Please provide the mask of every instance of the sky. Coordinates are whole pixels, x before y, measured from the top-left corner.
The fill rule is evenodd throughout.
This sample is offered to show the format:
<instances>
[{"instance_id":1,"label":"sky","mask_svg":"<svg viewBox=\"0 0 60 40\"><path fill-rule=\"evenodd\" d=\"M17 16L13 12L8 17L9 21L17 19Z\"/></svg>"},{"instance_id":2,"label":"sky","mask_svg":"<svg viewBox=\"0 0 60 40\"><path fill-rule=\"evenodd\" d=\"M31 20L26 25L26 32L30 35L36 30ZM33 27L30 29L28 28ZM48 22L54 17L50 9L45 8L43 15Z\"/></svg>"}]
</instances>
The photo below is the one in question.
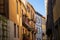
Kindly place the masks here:
<instances>
[{"instance_id":1,"label":"sky","mask_svg":"<svg viewBox=\"0 0 60 40\"><path fill-rule=\"evenodd\" d=\"M46 16L45 9L45 4L44 0L27 0L34 8L35 10L44 16Z\"/></svg>"}]
</instances>

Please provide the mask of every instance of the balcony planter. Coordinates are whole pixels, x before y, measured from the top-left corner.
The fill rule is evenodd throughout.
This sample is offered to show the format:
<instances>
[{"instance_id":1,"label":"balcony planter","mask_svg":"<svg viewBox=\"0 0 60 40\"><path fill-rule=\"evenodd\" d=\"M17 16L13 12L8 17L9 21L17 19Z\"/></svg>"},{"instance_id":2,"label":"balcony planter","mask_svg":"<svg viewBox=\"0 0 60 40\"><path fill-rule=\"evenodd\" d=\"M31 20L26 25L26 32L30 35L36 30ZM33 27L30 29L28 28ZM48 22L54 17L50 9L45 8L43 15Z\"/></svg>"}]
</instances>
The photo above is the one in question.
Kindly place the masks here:
<instances>
[{"instance_id":1,"label":"balcony planter","mask_svg":"<svg viewBox=\"0 0 60 40\"><path fill-rule=\"evenodd\" d=\"M33 28L32 33L36 34L37 33L37 29Z\"/></svg>"},{"instance_id":2,"label":"balcony planter","mask_svg":"<svg viewBox=\"0 0 60 40\"><path fill-rule=\"evenodd\" d=\"M22 23L24 26L25 27L29 30L27 31L34 31L34 27L33 29L29 23L31 20L32 19L30 19L25 15L23 15L23 17L22 21L23 19ZM34 20L32 20L32 21L33 21Z\"/></svg>"},{"instance_id":3,"label":"balcony planter","mask_svg":"<svg viewBox=\"0 0 60 40\"><path fill-rule=\"evenodd\" d=\"M22 20L23 20L22 23L24 26L24 27L28 29L28 31L31 31L31 26L29 24L29 19L28 18L24 16Z\"/></svg>"}]
</instances>

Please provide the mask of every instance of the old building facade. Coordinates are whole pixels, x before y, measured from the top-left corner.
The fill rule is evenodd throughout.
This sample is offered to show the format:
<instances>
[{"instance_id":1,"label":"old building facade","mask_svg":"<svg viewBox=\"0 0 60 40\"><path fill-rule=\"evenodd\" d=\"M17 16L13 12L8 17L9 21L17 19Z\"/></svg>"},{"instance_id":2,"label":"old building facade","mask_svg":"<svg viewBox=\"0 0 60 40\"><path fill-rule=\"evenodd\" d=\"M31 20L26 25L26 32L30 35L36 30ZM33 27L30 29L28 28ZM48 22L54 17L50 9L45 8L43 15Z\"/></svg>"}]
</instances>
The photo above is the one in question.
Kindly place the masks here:
<instances>
[{"instance_id":1,"label":"old building facade","mask_svg":"<svg viewBox=\"0 0 60 40\"><path fill-rule=\"evenodd\" d=\"M19 28L20 28L20 23L19 22L20 22L20 17L19 17L20 15L19 15L20 13L19 13L20 11L17 10L18 8L20 8L20 4L19 3L21 3L18 0L0 0L0 14L1 16L0 17L1 17L1 20L2 22L1 22L2 24L1 25L5 25L5 26L1 26L3 29L1 29L2 30L1 40L21 40L19 38L21 34L20 34L20 31L19 31L20 29ZM17 6L19 4L19 7ZM3 22L6 21L6 23ZM2 20L2 19L4 19ZM5 20L3 21L3 20ZM7 28L5 29L5 28ZM18 3L18 4L17 3ZM17 17L18 17L18 18ZM20 34L20 35L19 34ZM11 36L12 35L12 36Z\"/></svg>"},{"instance_id":2,"label":"old building facade","mask_svg":"<svg viewBox=\"0 0 60 40\"><path fill-rule=\"evenodd\" d=\"M42 40L42 15L37 12L36 13L35 15L36 19L36 24L35 24L37 31L36 36L36 40Z\"/></svg>"},{"instance_id":3,"label":"old building facade","mask_svg":"<svg viewBox=\"0 0 60 40\"><path fill-rule=\"evenodd\" d=\"M51 39L49 40L60 40L60 29L59 31L60 27L59 29L60 23L60 11L59 13L60 7L59 9L60 5L60 1L59 3L60 0L48 0L47 7L47 24L46 24L48 29L49 26L50 30L50 32L52 33L46 32L50 34L47 34L52 36L48 37ZM50 12L51 12L51 13L50 14ZM49 17L50 17L50 18L49 19ZM48 26L48 24L49 24L49 25Z\"/></svg>"},{"instance_id":4,"label":"old building facade","mask_svg":"<svg viewBox=\"0 0 60 40\"><path fill-rule=\"evenodd\" d=\"M54 26L55 30L54 28L55 32L54 30L54 36L55 40L60 40L60 10L59 12L60 8L60 1L59 3L60 0L53 0L53 16L54 22Z\"/></svg>"},{"instance_id":5,"label":"old building facade","mask_svg":"<svg viewBox=\"0 0 60 40\"><path fill-rule=\"evenodd\" d=\"M46 40L47 39L46 32L46 19L43 15L42 18L42 40Z\"/></svg>"},{"instance_id":6,"label":"old building facade","mask_svg":"<svg viewBox=\"0 0 60 40\"><path fill-rule=\"evenodd\" d=\"M31 40L35 40L36 31L35 26L35 18L34 17L35 11L32 5L28 3L29 4L25 3L27 4L25 5L22 0L0 0L0 32L1 30L0 36L0 40L24 40L24 39L26 35L26 40ZM29 10L28 8L29 6ZM29 11L30 9L30 13ZM26 2L26 1L25 0L25 2ZM28 6L28 7L27 8L27 6ZM27 38L28 38L29 39L27 39Z\"/></svg>"}]
</instances>

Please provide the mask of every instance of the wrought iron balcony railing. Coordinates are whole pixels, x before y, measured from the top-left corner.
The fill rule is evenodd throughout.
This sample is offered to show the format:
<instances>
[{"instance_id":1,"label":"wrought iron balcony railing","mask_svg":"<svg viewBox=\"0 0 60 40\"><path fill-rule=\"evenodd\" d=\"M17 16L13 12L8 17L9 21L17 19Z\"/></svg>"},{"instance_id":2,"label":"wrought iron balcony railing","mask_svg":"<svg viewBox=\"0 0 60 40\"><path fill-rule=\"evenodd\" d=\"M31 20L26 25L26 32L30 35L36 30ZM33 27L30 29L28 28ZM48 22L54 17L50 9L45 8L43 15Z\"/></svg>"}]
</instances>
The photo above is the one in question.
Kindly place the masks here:
<instances>
[{"instance_id":1,"label":"wrought iron balcony railing","mask_svg":"<svg viewBox=\"0 0 60 40\"><path fill-rule=\"evenodd\" d=\"M23 15L22 18L22 23L29 31L33 31L32 28L29 23L30 20L28 19L26 15Z\"/></svg>"}]
</instances>

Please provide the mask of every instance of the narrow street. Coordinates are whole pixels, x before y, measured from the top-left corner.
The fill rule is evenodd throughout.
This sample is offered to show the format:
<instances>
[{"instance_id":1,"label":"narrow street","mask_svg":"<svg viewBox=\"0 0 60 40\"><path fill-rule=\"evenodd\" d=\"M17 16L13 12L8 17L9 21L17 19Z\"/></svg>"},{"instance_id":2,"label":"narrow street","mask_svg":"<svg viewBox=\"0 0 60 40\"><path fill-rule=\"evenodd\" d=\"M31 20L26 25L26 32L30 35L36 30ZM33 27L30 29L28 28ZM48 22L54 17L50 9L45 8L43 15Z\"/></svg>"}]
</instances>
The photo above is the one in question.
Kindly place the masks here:
<instances>
[{"instance_id":1,"label":"narrow street","mask_svg":"<svg viewBox=\"0 0 60 40\"><path fill-rule=\"evenodd\" d=\"M0 0L0 40L60 40L60 0Z\"/></svg>"}]
</instances>

